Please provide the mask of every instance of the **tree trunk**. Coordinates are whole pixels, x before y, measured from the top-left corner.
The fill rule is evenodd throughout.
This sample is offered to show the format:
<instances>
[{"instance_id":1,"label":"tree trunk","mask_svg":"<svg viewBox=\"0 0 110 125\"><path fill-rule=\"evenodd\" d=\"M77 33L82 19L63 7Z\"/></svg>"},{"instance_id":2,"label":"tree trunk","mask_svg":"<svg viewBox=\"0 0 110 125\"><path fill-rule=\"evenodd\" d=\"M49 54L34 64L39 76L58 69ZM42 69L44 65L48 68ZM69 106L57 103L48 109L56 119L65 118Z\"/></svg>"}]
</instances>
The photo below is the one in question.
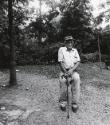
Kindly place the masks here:
<instances>
[{"instance_id":1,"label":"tree trunk","mask_svg":"<svg viewBox=\"0 0 110 125\"><path fill-rule=\"evenodd\" d=\"M41 13L42 8L42 5L41 0L39 2L40 9L39 10L40 14L39 12L40 16L39 14L40 18L40 26L41 24L42 18L41 20L42 16L42 11ZM39 44L41 44L42 32L41 28L40 30L39 28L39 37L38 35Z\"/></svg>"},{"instance_id":2,"label":"tree trunk","mask_svg":"<svg viewBox=\"0 0 110 125\"><path fill-rule=\"evenodd\" d=\"M8 16L9 22L8 31L10 46L10 77L9 86L13 86L17 84L16 75L16 70L15 55L14 41L13 38L13 7L12 9L13 4L13 0L8 0Z\"/></svg>"}]
</instances>

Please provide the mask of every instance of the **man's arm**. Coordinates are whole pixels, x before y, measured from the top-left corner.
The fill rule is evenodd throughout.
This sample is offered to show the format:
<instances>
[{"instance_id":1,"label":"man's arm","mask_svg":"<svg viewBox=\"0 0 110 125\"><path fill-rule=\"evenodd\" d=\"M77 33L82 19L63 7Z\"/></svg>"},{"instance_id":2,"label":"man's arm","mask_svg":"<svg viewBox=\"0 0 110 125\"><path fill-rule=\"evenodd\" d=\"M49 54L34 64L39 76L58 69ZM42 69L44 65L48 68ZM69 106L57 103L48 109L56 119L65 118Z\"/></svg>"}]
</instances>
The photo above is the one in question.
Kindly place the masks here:
<instances>
[{"instance_id":1,"label":"man's arm","mask_svg":"<svg viewBox=\"0 0 110 125\"><path fill-rule=\"evenodd\" d=\"M74 67L72 67L69 71L69 72L71 75L76 68L77 68L80 63L79 61L75 63Z\"/></svg>"},{"instance_id":2,"label":"man's arm","mask_svg":"<svg viewBox=\"0 0 110 125\"><path fill-rule=\"evenodd\" d=\"M63 72L65 77L67 77L71 75L66 69L63 63L64 62L60 62L60 67L62 72Z\"/></svg>"},{"instance_id":3,"label":"man's arm","mask_svg":"<svg viewBox=\"0 0 110 125\"><path fill-rule=\"evenodd\" d=\"M77 61L74 65L69 71L69 74L72 74L75 69L77 68L80 63L80 57L77 50L75 52L75 56L77 60Z\"/></svg>"},{"instance_id":4,"label":"man's arm","mask_svg":"<svg viewBox=\"0 0 110 125\"><path fill-rule=\"evenodd\" d=\"M59 62L60 67L62 72L65 73L67 73L66 69L63 63L64 62Z\"/></svg>"},{"instance_id":5,"label":"man's arm","mask_svg":"<svg viewBox=\"0 0 110 125\"><path fill-rule=\"evenodd\" d=\"M61 70L63 73L67 73L66 69L63 63L63 57L64 59L62 49L61 47L58 52L58 60Z\"/></svg>"}]
</instances>

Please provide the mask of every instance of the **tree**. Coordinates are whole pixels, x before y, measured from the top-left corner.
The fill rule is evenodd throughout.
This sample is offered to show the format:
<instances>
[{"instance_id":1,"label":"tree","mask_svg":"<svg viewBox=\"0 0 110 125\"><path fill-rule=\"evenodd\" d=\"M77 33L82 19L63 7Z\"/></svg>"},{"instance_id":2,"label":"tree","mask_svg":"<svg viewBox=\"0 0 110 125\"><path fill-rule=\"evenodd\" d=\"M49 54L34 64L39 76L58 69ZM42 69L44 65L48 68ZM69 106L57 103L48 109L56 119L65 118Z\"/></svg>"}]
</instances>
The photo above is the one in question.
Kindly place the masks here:
<instances>
[{"instance_id":1,"label":"tree","mask_svg":"<svg viewBox=\"0 0 110 125\"><path fill-rule=\"evenodd\" d=\"M65 0L65 3L63 0L62 3L60 6L60 10L62 11L63 15L61 22L62 36L63 37L68 34L71 34L75 39L79 39L81 46L82 49L84 49L84 48L92 38L92 31L90 25L91 19L92 13L91 15L90 9L91 9L88 3L90 2L87 0L76 0L78 1L74 0L75 1L71 0L68 0L70 1Z\"/></svg>"},{"instance_id":2,"label":"tree","mask_svg":"<svg viewBox=\"0 0 110 125\"><path fill-rule=\"evenodd\" d=\"M15 64L16 66L15 61L15 51L14 47L13 34L13 8L12 10L13 4L13 0L8 0L8 16L9 22L8 31L10 46L10 78L9 85L12 86L17 84L16 77L16 69Z\"/></svg>"},{"instance_id":3,"label":"tree","mask_svg":"<svg viewBox=\"0 0 110 125\"><path fill-rule=\"evenodd\" d=\"M97 39L99 38L100 40L101 53L104 54L110 55L110 42L109 44L110 36L109 38L110 32L110 23L109 25L110 17L110 8L109 10L110 6L110 0L108 0L106 1L99 5L99 6L103 11L99 13L99 15L97 17L93 18L94 25L93 23L94 27L94 34ZM102 27L102 23L105 24L105 27Z\"/></svg>"},{"instance_id":4,"label":"tree","mask_svg":"<svg viewBox=\"0 0 110 125\"><path fill-rule=\"evenodd\" d=\"M9 21L8 30L8 37L10 44L10 77L9 86L13 86L17 84L16 75L16 70L15 55L15 50L13 36L13 15L14 17L13 12L13 0L8 0L8 17Z\"/></svg>"},{"instance_id":5,"label":"tree","mask_svg":"<svg viewBox=\"0 0 110 125\"><path fill-rule=\"evenodd\" d=\"M56 38L56 34L58 29L54 26L53 21L58 14L58 12L56 11L50 11L49 14L42 15L42 18L38 17L37 16L36 21L31 22L29 25L28 27L27 25L27 29L31 29L29 30L32 34L33 33L35 38L39 36L39 34L41 34L41 38L43 38L43 36L48 36L48 41L54 42L52 41L57 41ZM43 42L39 40L39 44Z\"/></svg>"}]
</instances>

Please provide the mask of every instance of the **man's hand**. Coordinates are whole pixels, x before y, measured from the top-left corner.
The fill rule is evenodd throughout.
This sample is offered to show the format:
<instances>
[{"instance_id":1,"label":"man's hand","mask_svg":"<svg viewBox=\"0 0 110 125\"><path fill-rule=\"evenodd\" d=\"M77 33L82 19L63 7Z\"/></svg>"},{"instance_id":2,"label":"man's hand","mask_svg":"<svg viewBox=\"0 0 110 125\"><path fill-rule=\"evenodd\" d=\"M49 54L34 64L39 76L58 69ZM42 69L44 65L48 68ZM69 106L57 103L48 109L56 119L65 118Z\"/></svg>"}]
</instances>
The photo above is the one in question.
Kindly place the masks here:
<instances>
[{"instance_id":1,"label":"man's hand","mask_svg":"<svg viewBox=\"0 0 110 125\"><path fill-rule=\"evenodd\" d=\"M68 73L71 77L72 76L74 69L73 68L69 70Z\"/></svg>"},{"instance_id":2,"label":"man's hand","mask_svg":"<svg viewBox=\"0 0 110 125\"><path fill-rule=\"evenodd\" d=\"M64 75L66 78L70 76L69 72L67 70L64 74Z\"/></svg>"},{"instance_id":3,"label":"man's hand","mask_svg":"<svg viewBox=\"0 0 110 125\"><path fill-rule=\"evenodd\" d=\"M66 83L68 87L69 85L71 80L71 76L67 71L67 74L64 74L66 79Z\"/></svg>"},{"instance_id":4,"label":"man's hand","mask_svg":"<svg viewBox=\"0 0 110 125\"><path fill-rule=\"evenodd\" d=\"M74 70L72 69L67 70L69 71L64 72L65 77L71 77L73 73Z\"/></svg>"}]
</instances>

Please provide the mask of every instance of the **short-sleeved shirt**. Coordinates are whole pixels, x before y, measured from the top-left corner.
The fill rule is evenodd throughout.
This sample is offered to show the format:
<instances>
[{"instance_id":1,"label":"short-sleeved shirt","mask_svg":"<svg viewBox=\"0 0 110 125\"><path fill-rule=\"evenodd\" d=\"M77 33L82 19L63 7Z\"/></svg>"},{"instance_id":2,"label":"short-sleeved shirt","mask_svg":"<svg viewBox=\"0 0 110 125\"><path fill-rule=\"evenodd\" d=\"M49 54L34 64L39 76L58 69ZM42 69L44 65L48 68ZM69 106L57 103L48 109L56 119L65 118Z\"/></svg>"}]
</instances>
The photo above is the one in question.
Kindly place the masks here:
<instances>
[{"instance_id":1,"label":"short-sleeved shirt","mask_svg":"<svg viewBox=\"0 0 110 125\"><path fill-rule=\"evenodd\" d=\"M80 59L77 49L73 48L71 49L73 50L68 51L66 47L61 47L58 52L58 62L60 62L64 63L65 68L67 69L72 68L75 64L76 63L80 61Z\"/></svg>"}]
</instances>

